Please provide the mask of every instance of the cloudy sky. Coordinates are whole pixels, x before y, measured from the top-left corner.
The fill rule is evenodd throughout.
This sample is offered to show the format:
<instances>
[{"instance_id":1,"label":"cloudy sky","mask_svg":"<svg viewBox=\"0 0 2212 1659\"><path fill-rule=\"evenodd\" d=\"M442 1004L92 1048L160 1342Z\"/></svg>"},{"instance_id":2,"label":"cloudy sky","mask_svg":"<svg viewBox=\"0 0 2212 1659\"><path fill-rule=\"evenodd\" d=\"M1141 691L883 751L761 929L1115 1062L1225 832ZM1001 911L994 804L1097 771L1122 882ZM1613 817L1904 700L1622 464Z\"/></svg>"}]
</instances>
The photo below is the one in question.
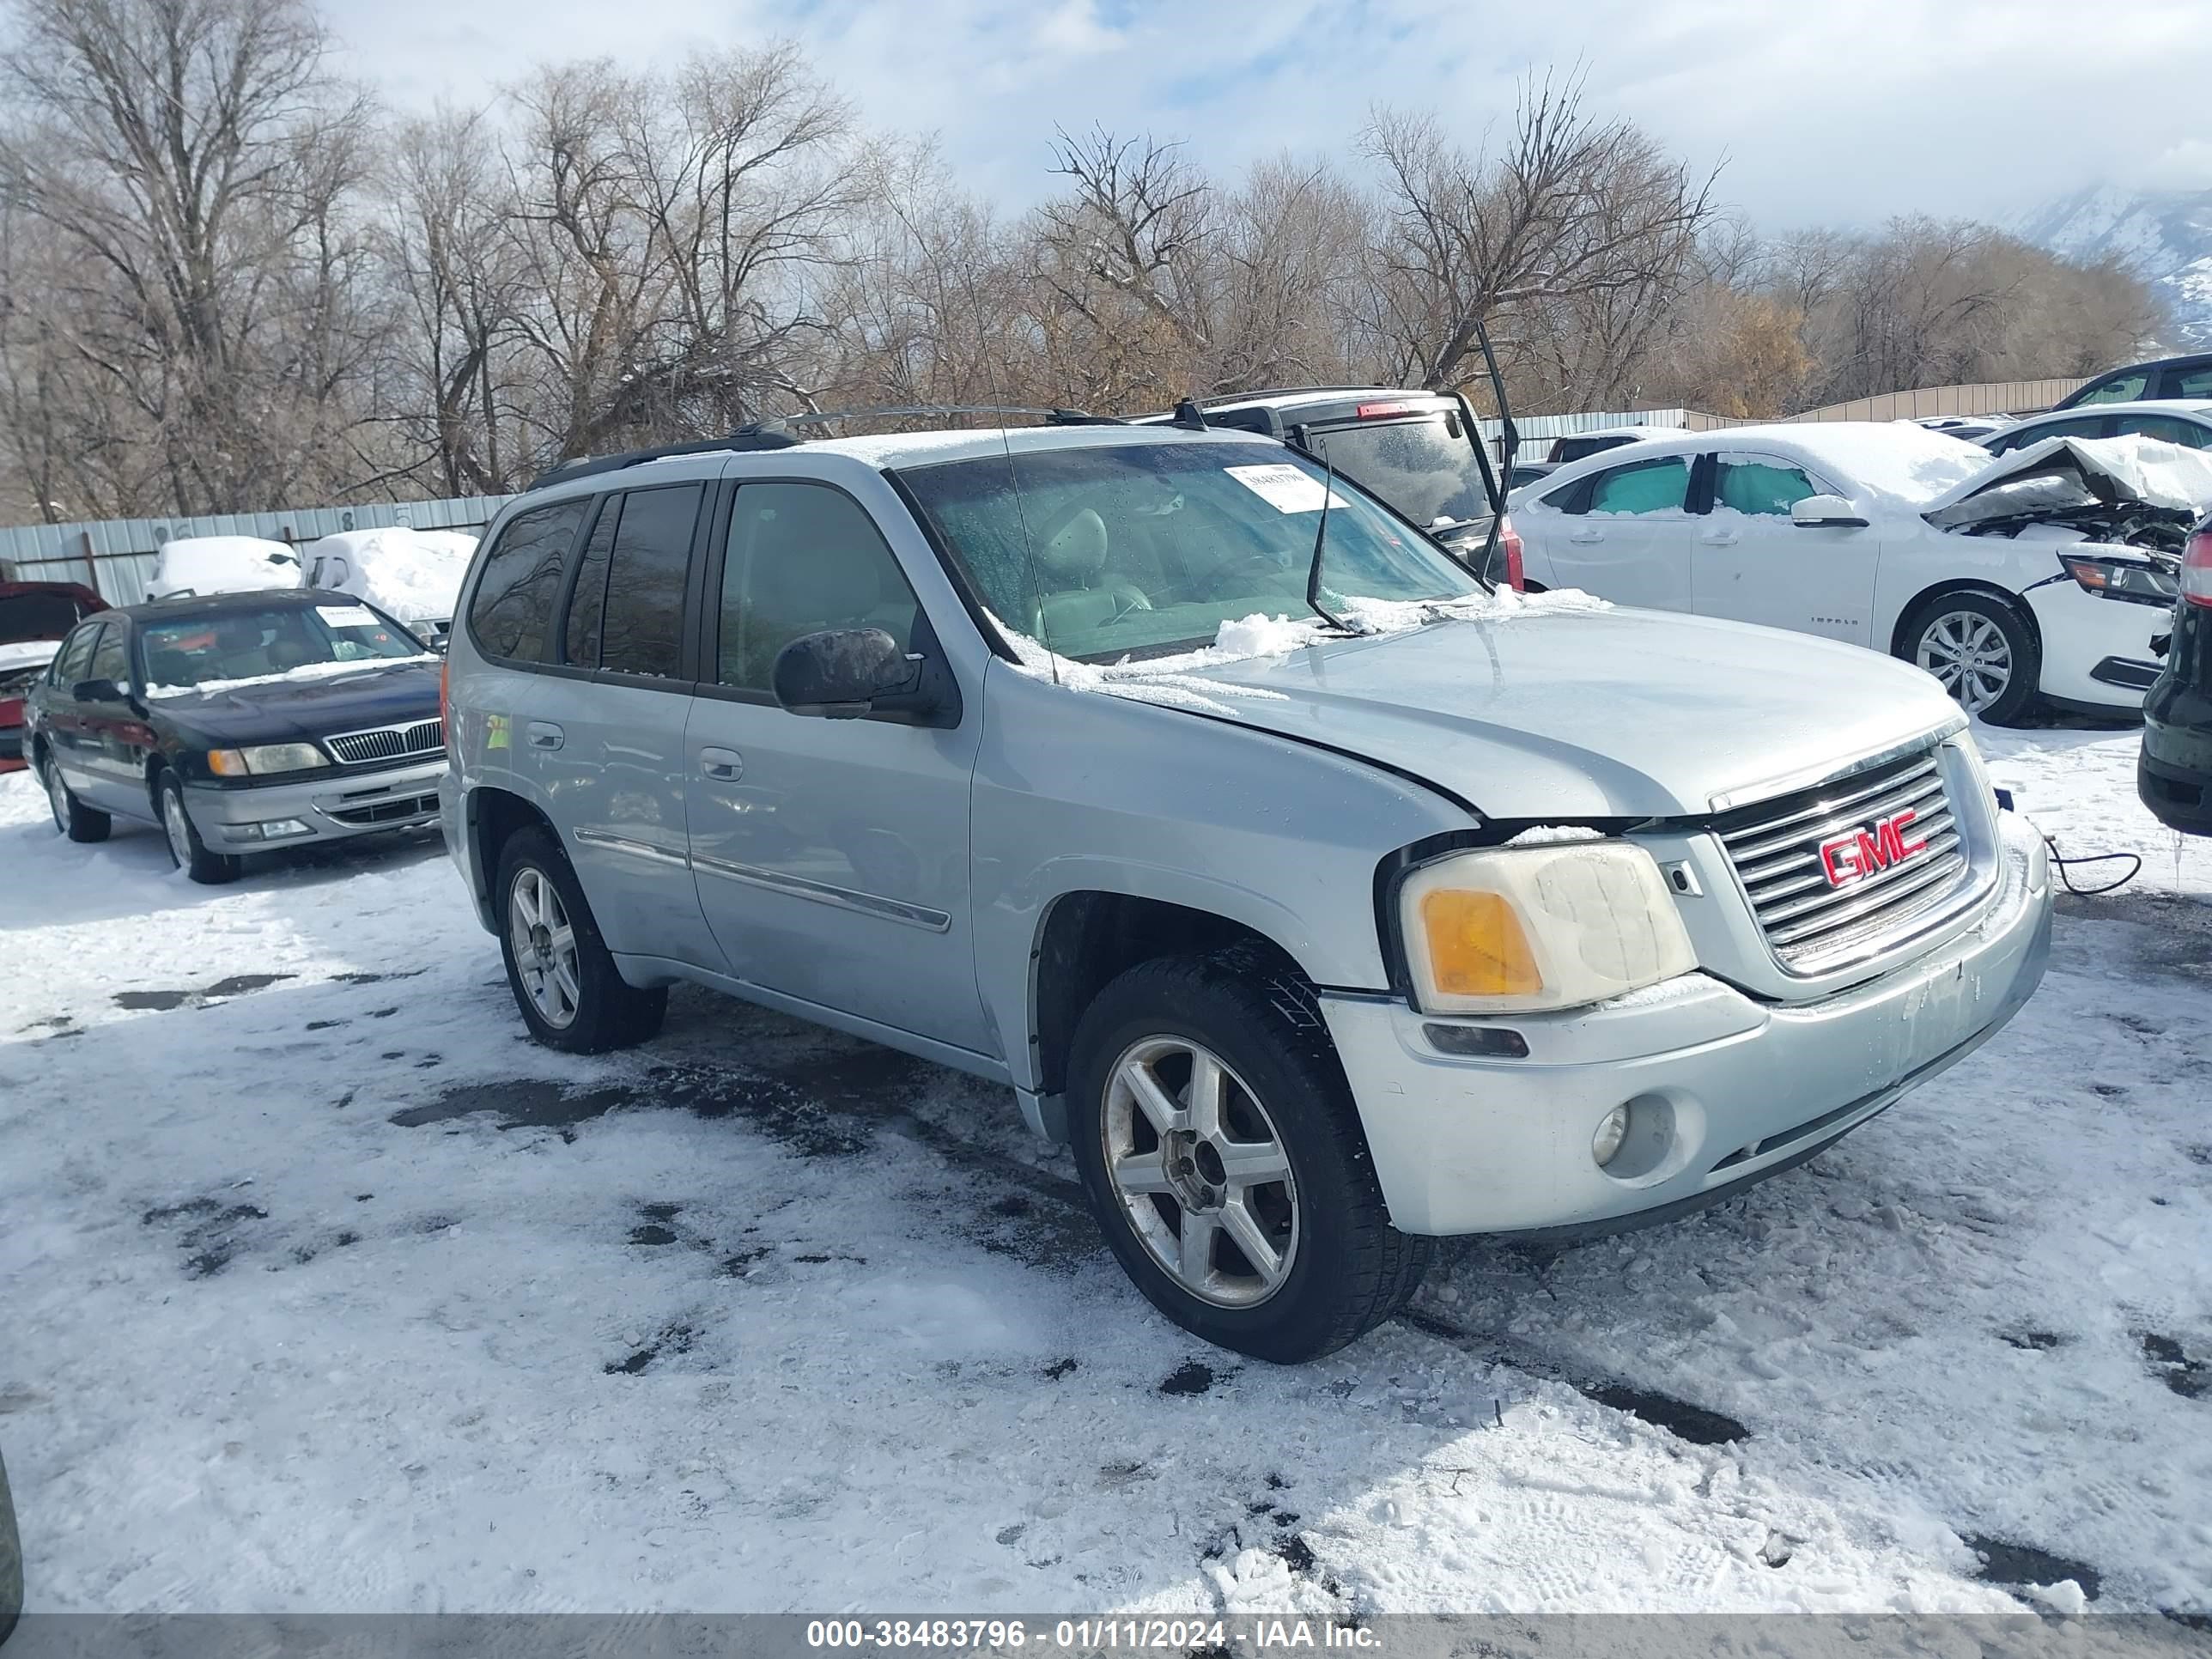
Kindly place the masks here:
<instances>
[{"instance_id":1,"label":"cloudy sky","mask_svg":"<svg viewBox=\"0 0 2212 1659\"><path fill-rule=\"evenodd\" d=\"M796 38L874 126L937 136L967 180L1006 203L1028 203L1048 189L1046 149L1054 122L1186 138L1211 165L1231 168L1261 154L1340 149L1376 100L1435 109L1471 144L1510 115L1515 80L1532 66L1584 64L1595 106L1633 118L1697 164L1725 161L1721 196L1767 225L1869 223L1908 210L1996 219L2091 183L2138 188L2212 188L2212 146L2186 112L2191 90L2212 82L2212 36L2202 0L323 0L362 73L399 105L477 101L540 58L605 54L636 64L673 59L691 45Z\"/></svg>"}]
</instances>

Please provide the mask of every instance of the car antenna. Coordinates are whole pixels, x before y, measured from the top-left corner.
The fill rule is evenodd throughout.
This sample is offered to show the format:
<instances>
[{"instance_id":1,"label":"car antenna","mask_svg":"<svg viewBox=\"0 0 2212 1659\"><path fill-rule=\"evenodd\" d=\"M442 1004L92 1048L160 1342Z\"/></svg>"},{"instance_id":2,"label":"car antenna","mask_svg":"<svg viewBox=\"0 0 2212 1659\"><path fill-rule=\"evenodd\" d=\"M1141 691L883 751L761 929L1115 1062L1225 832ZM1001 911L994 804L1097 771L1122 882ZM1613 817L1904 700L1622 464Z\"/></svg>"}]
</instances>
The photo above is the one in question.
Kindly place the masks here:
<instances>
[{"instance_id":1,"label":"car antenna","mask_svg":"<svg viewBox=\"0 0 2212 1659\"><path fill-rule=\"evenodd\" d=\"M1336 629L1348 634L1358 631L1324 606L1320 599L1320 582L1328 520L1333 493L1334 471L1325 441L1318 445L1326 469L1324 492L1310 564L1304 598L1310 610Z\"/></svg>"}]
</instances>

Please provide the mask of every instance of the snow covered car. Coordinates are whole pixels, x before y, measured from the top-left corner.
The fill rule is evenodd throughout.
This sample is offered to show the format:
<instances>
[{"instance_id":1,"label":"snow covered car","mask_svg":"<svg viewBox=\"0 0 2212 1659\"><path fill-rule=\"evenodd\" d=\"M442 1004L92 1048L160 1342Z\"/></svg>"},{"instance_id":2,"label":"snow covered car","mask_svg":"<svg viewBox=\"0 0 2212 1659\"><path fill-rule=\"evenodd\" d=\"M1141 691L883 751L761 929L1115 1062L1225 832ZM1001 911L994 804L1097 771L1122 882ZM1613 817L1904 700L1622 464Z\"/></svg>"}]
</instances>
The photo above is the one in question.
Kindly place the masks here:
<instances>
[{"instance_id":1,"label":"snow covered car","mask_svg":"<svg viewBox=\"0 0 2212 1659\"><path fill-rule=\"evenodd\" d=\"M449 631L459 587L478 541L474 535L455 531L418 531L404 526L332 533L308 545L301 555L301 584L305 586L354 594L406 624L434 647L441 648Z\"/></svg>"},{"instance_id":2,"label":"snow covered car","mask_svg":"<svg viewBox=\"0 0 2212 1659\"><path fill-rule=\"evenodd\" d=\"M1927 668L1967 711L1995 722L2014 718L2037 697L2099 712L2134 712L2158 671L2148 645L2174 601L2179 553L2189 526L2212 499L2212 458L2144 438L2050 439L2001 457L1907 422L1808 422L1748 426L1655 440L1570 465L1512 501L1530 586L1580 588L1621 604L1748 622L1814 634L1890 653Z\"/></svg>"},{"instance_id":3,"label":"snow covered car","mask_svg":"<svg viewBox=\"0 0 2212 1659\"><path fill-rule=\"evenodd\" d=\"M284 543L247 536L216 536L180 538L163 543L157 550L155 568L146 584L144 597L148 603L165 599L297 586L300 580L300 559Z\"/></svg>"},{"instance_id":4,"label":"snow covered car","mask_svg":"<svg viewBox=\"0 0 2212 1659\"><path fill-rule=\"evenodd\" d=\"M24 699L31 685L46 672L64 639L83 617L106 608L106 602L94 590L75 583L0 583L0 773L20 770L27 763L23 756Z\"/></svg>"},{"instance_id":5,"label":"snow covered car","mask_svg":"<svg viewBox=\"0 0 2212 1659\"><path fill-rule=\"evenodd\" d=\"M174 862L203 884L234 879L243 854L427 824L436 817L435 782L446 769L435 657L401 625L350 595L292 590L198 598L122 608L93 617L73 632L28 700L28 751L46 787L56 829L78 842L105 841L115 817L161 826Z\"/></svg>"},{"instance_id":6,"label":"snow covered car","mask_svg":"<svg viewBox=\"0 0 2212 1659\"><path fill-rule=\"evenodd\" d=\"M1405 1304L1441 1235L1557 1237L1665 1221L1805 1160L1966 1054L2008 1021L2042 975L2052 904L2044 842L1997 805L1961 713L1928 676L1860 650L1738 625L1488 587L1383 501L1296 448L1252 433L1116 423L800 441L775 429L561 468L504 509L473 565L447 659L453 769L440 784L445 836L535 1039L576 1053L641 1042L659 1028L672 983L698 982L1010 1085L1033 1129L1066 1142L1115 1256L1161 1311L1207 1340L1279 1362L1328 1352Z\"/></svg>"},{"instance_id":7,"label":"snow covered car","mask_svg":"<svg viewBox=\"0 0 2212 1659\"><path fill-rule=\"evenodd\" d=\"M1654 438L1679 434L1688 428L1668 424L1631 424L1612 428L1596 428L1559 437L1552 444L1544 459L1553 467L1583 459L1591 456Z\"/></svg>"}]
</instances>

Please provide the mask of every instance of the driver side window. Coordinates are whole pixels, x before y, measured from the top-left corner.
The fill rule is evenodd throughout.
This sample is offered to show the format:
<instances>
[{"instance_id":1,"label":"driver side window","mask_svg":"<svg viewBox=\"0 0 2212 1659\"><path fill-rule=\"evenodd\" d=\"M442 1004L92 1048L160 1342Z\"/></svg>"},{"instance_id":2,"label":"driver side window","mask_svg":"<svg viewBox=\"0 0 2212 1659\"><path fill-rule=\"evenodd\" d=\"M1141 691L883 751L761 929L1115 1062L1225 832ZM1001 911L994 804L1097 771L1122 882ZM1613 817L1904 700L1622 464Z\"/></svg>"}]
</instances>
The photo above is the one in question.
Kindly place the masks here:
<instances>
[{"instance_id":1,"label":"driver side window","mask_svg":"<svg viewBox=\"0 0 2212 1659\"><path fill-rule=\"evenodd\" d=\"M902 652L908 649L920 607L911 588L872 517L854 498L830 486L805 482L745 483L738 490L732 511L724 557L717 654L720 684L769 693L775 658L786 645L804 635L825 629L876 628L889 633Z\"/></svg>"},{"instance_id":2,"label":"driver side window","mask_svg":"<svg viewBox=\"0 0 2212 1659\"><path fill-rule=\"evenodd\" d=\"M81 628L70 636L57 656L51 674L50 684L66 689L89 677L86 671L93 652L94 641L106 624L94 623Z\"/></svg>"},{"instance_id":3,"label":"driver side window","mask_svg":"<svg viewBox=\"0 0 2212 1659\"><path fill-rule=\"evenodd\" d=\"M1788 517L1796 502L1822 492L1803 471L1778 460L1758 455L1723 453L1717 458L1713 505L1717 509L1730 509L1747 514Z\"/></svg>"}]
</instances>

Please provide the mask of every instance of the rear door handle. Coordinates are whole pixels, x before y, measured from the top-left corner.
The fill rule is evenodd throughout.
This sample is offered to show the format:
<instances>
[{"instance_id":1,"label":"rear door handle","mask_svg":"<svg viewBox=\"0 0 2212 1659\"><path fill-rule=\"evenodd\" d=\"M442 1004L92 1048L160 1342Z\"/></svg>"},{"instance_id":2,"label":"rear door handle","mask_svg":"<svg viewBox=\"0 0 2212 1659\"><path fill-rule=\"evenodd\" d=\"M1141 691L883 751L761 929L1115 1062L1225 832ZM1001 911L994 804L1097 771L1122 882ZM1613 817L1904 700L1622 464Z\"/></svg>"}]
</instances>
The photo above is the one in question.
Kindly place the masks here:
<instances>
[{"instance_id":1,"label":"rear door handle","mask_svg":"<svg viewBox=\"0 0 2212 1659\"><path fill-rule=\"evenodd\" d=\"M743 775L743 763L741 757L734 751L718 747L705 747L699 751L700 769L708 776L721 781L736 781Z\"/></svg>"},{"instance_id":2,"label":"rear door handle","mask_svg":"<svg viewBox=\"0 0 2212 1659\"><path fill-rule=\"evenodd\" d=\"M532 721L527 723L526 730L529 746L540 750L557 750L562 747L566 738L563 728L557 724L545 721Z\"/></svg>"},{"instance_id":3,"label":"rear door handle","mask_svg":"<svg viewBox=\"0 0 2212 1659\"><path fill-rule=\"evenodd\" d=\"M1585 544L1601 542L1603 538L1603 532L1593 529L1573 532L1568 538L1571 543Z\"/></svg>"}]
</instances>

